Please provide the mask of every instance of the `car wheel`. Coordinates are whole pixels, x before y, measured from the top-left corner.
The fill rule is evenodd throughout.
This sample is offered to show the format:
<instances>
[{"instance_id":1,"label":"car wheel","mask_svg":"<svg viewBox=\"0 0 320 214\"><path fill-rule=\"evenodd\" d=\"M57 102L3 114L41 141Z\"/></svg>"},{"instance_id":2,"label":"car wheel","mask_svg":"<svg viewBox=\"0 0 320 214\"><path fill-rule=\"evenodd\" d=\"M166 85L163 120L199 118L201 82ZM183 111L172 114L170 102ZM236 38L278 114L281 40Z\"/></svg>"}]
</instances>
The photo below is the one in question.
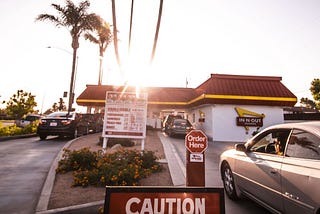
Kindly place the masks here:
<instances>
[{"instance_id":1,"label":"car wheel","mask_svg":"<svg viewBox=\"0 0 320 214\"><path fill-rule=\"evenodd\" d=\"M42 134L40 135L39 136L41 140L45 140L47 137L47 135Z\"/></svg>"},{"instance_id":2,"label":"car wheel","mask_svg":"<svg viewBox=\"0 0 320 214\"><path fill-rule=\"evenodd\" d=\"M230 167L226 162L223 166L222 171L222 178L225 191L227 195L230 199L235 200L239 199L239 197L237 196L234 179L232 171Z\"/></svg>"}]
</instances>

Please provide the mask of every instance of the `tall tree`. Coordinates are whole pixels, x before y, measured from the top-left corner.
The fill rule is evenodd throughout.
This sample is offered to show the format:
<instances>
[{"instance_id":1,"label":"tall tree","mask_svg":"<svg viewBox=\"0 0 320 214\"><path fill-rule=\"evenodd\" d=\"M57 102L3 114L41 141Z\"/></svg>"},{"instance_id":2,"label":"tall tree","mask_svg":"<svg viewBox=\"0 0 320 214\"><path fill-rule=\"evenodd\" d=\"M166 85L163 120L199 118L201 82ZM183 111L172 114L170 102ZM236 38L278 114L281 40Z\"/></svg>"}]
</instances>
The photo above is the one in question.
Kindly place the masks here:
<instances>
[{"instance_id":1,"label":"tall tree","mask_svg":"<svg viewBox=\"0 0 320 214\"><path fill-rule=\"evenodd\" d=\"M119 54L118 45L117 28L116 9L115 0L111 0L112 4L112 12L113 26L113 30L114 44L114 48L117 62L119 66L121 66L121 62Z\"/></svg>"},{"instance_id":2,"label":"tall tree","mask_svg":"<svg viewBox=\"0 0 320 214\"><path fill-rule=\"evenodd\" d=\"M102 62L103 64L104 51L105 53L106 49L112 40L112 35L110 27L110 25L100 17L99 18L99 22L100 24L96 26L92 33L90 32L85 33L84 37L85 37L86 40L88 40L93 43L97 44L99 47L99 59L100 63L99 68L99 72L98 85L101 85L103 73Z\"/></svg>"},{"instance_id":3,"label":"tall tree","mask_svg":"<svg viewBox=\"0 0 320 214\"><path fill-rule=\"evenodd\" d=\"M314 99L314 100L319 101L320 101L320 79L316 78L318 79L314 79L311 83L311 85L310 90L312 95Z\"/></svg>"},{"instance_id":4,"label":"tall tree","mask_svg":"<svg viewBox=\"0 0 320 214\"><path fill-rule=\"evenodd\" d=\"M316 105L317 109L320 109L320 80L319 78L315 78L311 83L311 85L310 90L314 100L315 100Z\"/></svg>"},{"instance_id":5,"label":"tall tree","mask_svg":"<svg viewBox=\"0 0 320 214\"><path fill-rule=\"evenodd\" d=\"M32 113L35 112L33 108L37 106L37 104L35 100L35 96L28 92L26 92L22 90L18 90L16 94L14 94L6 104L7 104L6 109L7 114L12 117L16 119L21 119L24 115L25 117L28 113Z\"/></svg>"},{"instance_id":6,"label":"tall tree","mask_svg":"<svg viewBox=\"0 0 320 214\"><path fill-rule=\"evenodd\" d=\"M71 35L72 39L71 45L73 49L73 57L71 77L70 83L69 98L68 111L70 112L72 108L73 101L74 95L74 86L75 74L77 55L77 50L79 47L79 38L83 32L93 30L98 23L97 15L93 13L88 13L89 5L90 7L90 2L86 0L79 3L79 5L75 5L71 0L66 0L66 5L62 6L57 4L51 4L52 7L57 11L58 15L44 14L39 14L35 21L50 21L58 27L66 27L69 31Z\"/></svg>"},{"instance_id":7,"label":"tall tree","mask_svg":"<svg viewBox=\"0 0 320 214\"><path fill-rule=\"evenodd\" d=\"M306 98L302 98L301 97L300 102L301 105L306 107L309 108L313 109L317 109L317 107L316 103L312 100L309 99L305 97Z\"/></svg>"},{"instance_id":8,"label":"tall tree","mask_svg":"<svg viewBox=\"0 0 320 214\"><path fill-rule=\"evenodd\" d=\"M131 45L132 29L133 18L134 6L134 0L132 0L131 3L131 7L130 18L129 33L128 48L128 49L130 53Z\"/></svg>"},{"instance_id":9,"label":"tall tree","mask_svg":"<svg viewBox=\"0 0 320 214\"><path fill-rule=\"evenodd\" d=\"M156 49L158 38L160 28L162 13L163 4L163 0L160 0L158 15L157 26L156 25L156 30L155 34L153 47L151 55L150 63L152 63L152 61L153 61Z\"/></svg>"}]
</instances>

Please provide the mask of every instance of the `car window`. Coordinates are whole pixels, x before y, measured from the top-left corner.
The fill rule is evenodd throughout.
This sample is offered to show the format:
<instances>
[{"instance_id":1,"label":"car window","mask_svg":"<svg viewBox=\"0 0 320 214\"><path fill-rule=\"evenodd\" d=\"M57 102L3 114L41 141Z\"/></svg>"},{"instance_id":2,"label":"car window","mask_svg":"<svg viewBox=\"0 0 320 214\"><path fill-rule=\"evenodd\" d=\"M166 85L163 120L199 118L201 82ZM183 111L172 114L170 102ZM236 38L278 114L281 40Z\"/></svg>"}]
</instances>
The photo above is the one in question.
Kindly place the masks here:
<instances>
[{"instance_id":1,"label":"car window","mask_svg":"<svg viewBox=\"0 0 320 214\"><path fill-rule=\"evenodd\" d=\"M48 117L57 117L55 118L63 117L67 117L68 115L68 118L72 118L74 114L74 112L70 112L69 114L66 112L55 112L50 114L49 113Z\"/></svg>"},{"instance_id":2,"label":"car window","mask_svg":"<svg viewBox=\"0 0 320 214\"><path fill-rule=\"evenodd\" d=\"M266 132L259 134L252 142L250 146L249 150L253 152L259 152L278 155L283 155L284 153L286 143L289 135L291 131L290 129L278 129L274 130L270 130Z\"/></svg>"},{"instance_id":3,"label":"car window","mask_svg":"<svg viewBox=\"0 0 320 214\"><path fill-rule=\"evenodd\" d=\"M286 156L299 158L312 159L320 160L320 138L312 134L302 130L295 129L292 134L289 141L286 152Z\"/></svg>"}]
</instances>

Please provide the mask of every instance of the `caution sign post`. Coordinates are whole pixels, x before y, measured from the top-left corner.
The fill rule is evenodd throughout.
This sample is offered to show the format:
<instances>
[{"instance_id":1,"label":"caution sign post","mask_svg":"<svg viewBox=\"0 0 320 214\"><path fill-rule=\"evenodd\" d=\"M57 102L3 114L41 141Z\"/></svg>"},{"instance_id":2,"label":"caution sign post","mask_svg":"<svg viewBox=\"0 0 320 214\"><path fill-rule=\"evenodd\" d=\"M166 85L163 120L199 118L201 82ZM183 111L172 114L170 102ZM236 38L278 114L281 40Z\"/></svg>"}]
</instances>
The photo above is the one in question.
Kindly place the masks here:
<instances>
[{"instance_id":1,"label":"caution sign post","mask_svg":"<svg viewBox=\"0 0 320 214\"><path fill-rule=\"evenodd\" d=\"M185 138L186 154L186 186L191 186L204 187L205 185L205 155L204 153L208 146L208 142L207 137L201 130L192 130L187 134Z\"/></svg>"}]
</instances>

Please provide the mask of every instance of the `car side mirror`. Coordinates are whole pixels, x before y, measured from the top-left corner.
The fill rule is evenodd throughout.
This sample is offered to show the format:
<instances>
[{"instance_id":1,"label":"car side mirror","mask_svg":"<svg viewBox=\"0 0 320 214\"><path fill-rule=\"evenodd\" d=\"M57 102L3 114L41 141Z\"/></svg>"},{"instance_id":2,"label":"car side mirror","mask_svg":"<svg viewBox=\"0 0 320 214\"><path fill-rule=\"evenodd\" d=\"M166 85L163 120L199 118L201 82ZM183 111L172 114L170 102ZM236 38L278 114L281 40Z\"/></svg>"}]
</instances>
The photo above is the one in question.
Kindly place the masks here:
<instances>
[{"instance_id":1,"label":"car side mirror","mask_svg":"<svg viewBox=\"0 0 320 214\"><path fill-rule=\"evenodd\" d=\"M244 144L236 144L235 147L236 152L237 151L246 152L246 148Z\"/></svg>"}]
</instances>

